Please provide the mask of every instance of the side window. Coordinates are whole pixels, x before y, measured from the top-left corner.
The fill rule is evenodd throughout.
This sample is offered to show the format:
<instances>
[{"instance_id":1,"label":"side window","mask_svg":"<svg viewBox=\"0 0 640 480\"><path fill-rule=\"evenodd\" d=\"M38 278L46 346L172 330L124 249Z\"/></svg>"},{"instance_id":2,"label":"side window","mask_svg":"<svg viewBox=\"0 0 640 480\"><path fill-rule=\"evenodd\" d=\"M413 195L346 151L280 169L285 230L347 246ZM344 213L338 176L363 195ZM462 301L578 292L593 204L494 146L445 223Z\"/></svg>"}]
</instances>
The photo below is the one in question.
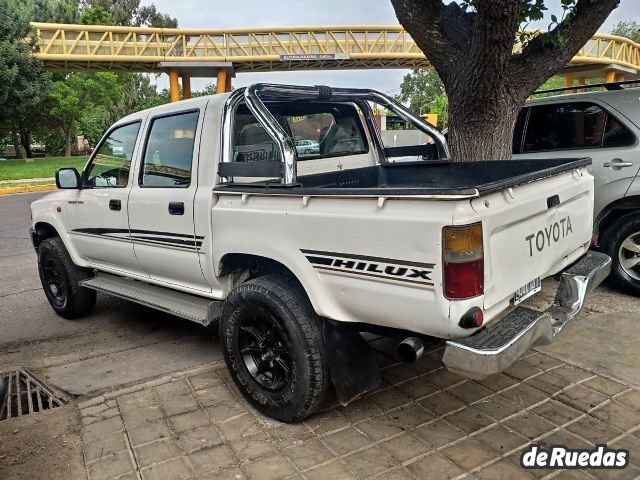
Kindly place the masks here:
<instances>
[{"instance_id":1,"label":"side window","mask_svg":"<svg viewBox=\"0 0 640 480\"><path fill-rule=\"evenodd\" d=\"M583 102L542 105L531 107L524 144L523 152L529 152L568 149L593 148L600 147L602 143L606 112L595 104Z\"/></svg>"},{"instance_id":2,"label":"side window","mask_svg":"<svg viewBox=\"0 0 640 480\"><path fill-rule=\"evenodd\" d=\"M630 146L635 143L635 135L612 115L608 113L603 142L603 147L619 147Z\"/></svg>"},{"instance_id":3,"label":"side window","mask_svg":"<svg viewBox=\"0 0 640 480\"><path fill-rule=\"evenodd\" d=\"M128 182L132 156L140 126L140 122L137 122L119 127L113 130L99 148L87 169L84 173L85 185L94 188L125 188Z\"/></svg>"},{"instance_id":4,"label":"side window","mask_svg":"<svg viewBox=\"0 0 640 480\"><path fill-rule=\"evenodd\" d=\"M524 107L519 113L515 124L513 140L512 149L512 153L516 154L521 152L522 144L524 133L525 126L529 109Z\"/></svg>"},{"instance_id":5,"label":"side window","mask_svg":"<svg viewBox=\"0 0 640 480\"><path fill-rule=\"evenodd\" d=\"M194 141L199 115L199 111L192 111L153 119L148 133L140 181L140 185L144 187L179 187L186 188L191 184L191 176Z\"/></svg>"}]
</instances>

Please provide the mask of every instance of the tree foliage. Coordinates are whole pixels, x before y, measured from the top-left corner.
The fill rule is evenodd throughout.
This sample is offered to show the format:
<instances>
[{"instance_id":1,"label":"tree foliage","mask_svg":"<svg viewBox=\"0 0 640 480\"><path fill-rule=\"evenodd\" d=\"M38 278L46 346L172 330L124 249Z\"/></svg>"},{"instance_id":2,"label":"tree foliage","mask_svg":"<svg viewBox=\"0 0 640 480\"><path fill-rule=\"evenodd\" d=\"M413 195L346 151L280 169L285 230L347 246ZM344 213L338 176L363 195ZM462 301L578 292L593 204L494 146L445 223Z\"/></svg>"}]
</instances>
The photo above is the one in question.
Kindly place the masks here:
<instances>
[{"instance_id":1,"label":"tree foliage","mask_svg":"<svg viewBox=\"0 0 640 480\"><path fill-rule=\"evenodd\" d=\"M425 54L442 80L448 98L450 148L454 160L510 159L513 128L517 114L526 99L540 85L566 65L577 52L591 37L618 4L620 0L560 0L562 11L560 18L551 14L548 31L527 34L524 29L530 21L542 19L547 6L543 0L465 0L445 3L441 0L391 0L399 20ZM516 39L521 39L522 43L516 46Z\"/></svg>"},{"instance_id":2,"label":"tree foliage","mask_svg":"<svg viewBox=\"0 0 640 480\"><path fill-rule=\"evenodd\" d=\"M625 20L617 23L612 29L611 34L616 35L622 36L630 39L637 43L640 43L640 23L630 20Z\"/></svg>"},{"instance_id":3,"label":"tree foliage","mask_svg":"<svg viewBox=\"0 0 640 480\"><path fill-rule=\"evenodd\" d=\"M45 72L32 54L34 39L30 39L30 22L136 25L160 27L177 27L177 20L158 11L153 4L140 7L140 0L0 0L0 145L11 145L19 157L23 151L30 157L32 143L44 143L51 153L70 153L73 136L82 134L94 145L104 131L114 120L131 112L168 102L168 92L158 92L150 80L149 75L129 73L119 74L108 73L70 74Z\"/></svg>"}]
</instances>

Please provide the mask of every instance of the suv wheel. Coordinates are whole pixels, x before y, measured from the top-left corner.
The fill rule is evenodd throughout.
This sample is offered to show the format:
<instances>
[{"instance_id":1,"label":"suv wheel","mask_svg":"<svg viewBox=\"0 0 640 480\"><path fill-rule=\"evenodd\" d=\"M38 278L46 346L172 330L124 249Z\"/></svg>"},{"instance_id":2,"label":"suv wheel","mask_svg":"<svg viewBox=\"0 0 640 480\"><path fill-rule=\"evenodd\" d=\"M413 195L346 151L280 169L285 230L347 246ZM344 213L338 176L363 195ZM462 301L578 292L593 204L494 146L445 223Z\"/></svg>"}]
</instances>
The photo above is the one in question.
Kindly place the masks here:
<instances>
[{"instance_id":1,"label":"suv wheel","mask_svg":"<svg viewBox=\"0 0 640 480\"><path fill-rule=\"evenodd\" d=\"M92 274L87 270L76 266L72 261L60 237L54 237L43 240L38 247L38 270L44 292L51 306L57 314L66 319L73 319L82 317L90 313L96 303L96 291L79 286L79 282Z\"/></svg>"},{"instance_id":2,"label":"suv wheel","mask_svg":"<svg viewBox=\"0 0 640 480\"><path fill-rule=\"evenodd\" d=\"M329 381L329 376L318 318L301 286L292 278L282 275L269 275L246 282L232 291L227 298L220 323L220 336L225 360L235 384L249 402L263 414L284 422L296 422L306 418L316 411L324 399Z\"/></svg>"},{"instance_id":3,"label":"suv wheel","mask_svg":"<svg viewBox=\"0 0 640 480\"><path fill-rule=\"evenodd\" d=\"M634 295L640 296L640 213L630 213L618 219L605 231L602 241L602 249L612 257L612 273L610 278L613 284Z\"/></svg>"}]
</instances>

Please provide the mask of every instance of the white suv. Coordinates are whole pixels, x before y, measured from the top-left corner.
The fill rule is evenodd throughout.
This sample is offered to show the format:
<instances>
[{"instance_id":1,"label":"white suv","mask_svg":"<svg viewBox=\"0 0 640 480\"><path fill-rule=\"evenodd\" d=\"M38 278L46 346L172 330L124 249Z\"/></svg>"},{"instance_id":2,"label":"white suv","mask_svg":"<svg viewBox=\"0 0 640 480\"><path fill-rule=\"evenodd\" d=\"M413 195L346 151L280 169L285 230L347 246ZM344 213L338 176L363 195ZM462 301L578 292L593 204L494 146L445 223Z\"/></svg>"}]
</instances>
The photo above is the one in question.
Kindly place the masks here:
<instances>
[{"instance_id":1,"label":"white suv","mask_svg":"<svg viewBox=\"0 0 640 480\"><path fill-rule=\"evenodd\" d=\"M589 169L595 179L594 246L610 255L613 260L611 281L633 295L640 295L640 180L638 176L640 162L640 88L620 88L620 84L608 84L611 90L559 95L529 100L520 114L516 124L513 145L514 159L537 159L565 157L592 157L592 164Z\"/></svg>"}]
</instances>

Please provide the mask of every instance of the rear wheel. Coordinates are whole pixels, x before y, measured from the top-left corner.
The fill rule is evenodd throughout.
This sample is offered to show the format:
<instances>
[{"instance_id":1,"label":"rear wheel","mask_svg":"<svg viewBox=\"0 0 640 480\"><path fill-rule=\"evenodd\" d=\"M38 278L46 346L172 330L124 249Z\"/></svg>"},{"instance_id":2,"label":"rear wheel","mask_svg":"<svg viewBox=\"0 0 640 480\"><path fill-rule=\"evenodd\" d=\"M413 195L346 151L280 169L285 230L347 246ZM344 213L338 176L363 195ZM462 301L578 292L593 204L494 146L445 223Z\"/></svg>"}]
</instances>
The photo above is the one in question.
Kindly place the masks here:
<instances>
[{"instance_id":1,"label":"rear wheel","mask_svg":"<svg viewBox=\"0 0 640 480\"><path fill-rule=\"evenodd\" d=\"M616 286L636 296L640 296L640 213L630 213L616 220L605 232L602 239L602 249L612 257L612 270L610 281Z\"/></svg>"},{"instance_id":2,"label":"rear wheel","mask_svg":"<svg viewBox=\"0 0 640 480\"><path fill-rule=\"evenodd\" d=\"M222 341L224 357L234 382L245 397L257 410L275 419L286 422L300 421L313 413L321 404L325 396L329 382L329 375L324 352L318 318L301 286L292 278L282 275L270 275L249 281L233 290L227 298L220 323L220 336Z\"/></svg>"},{"instance_id":3,"label":"rear wheel","mask_svg":"<svg viewBox=\"0 0 640 480\"><path fill-rule=\"evenodd\" d=\"M38 247L38 269L44 292L51 306L57 314L66 319L75 319L86 315L92 311L96 301L96 291L79 286L79 281L88 278L91 274L88 270L80 268L73 263L60 237L52 237L42 241Z\"/></svg>"}]
</instances>

